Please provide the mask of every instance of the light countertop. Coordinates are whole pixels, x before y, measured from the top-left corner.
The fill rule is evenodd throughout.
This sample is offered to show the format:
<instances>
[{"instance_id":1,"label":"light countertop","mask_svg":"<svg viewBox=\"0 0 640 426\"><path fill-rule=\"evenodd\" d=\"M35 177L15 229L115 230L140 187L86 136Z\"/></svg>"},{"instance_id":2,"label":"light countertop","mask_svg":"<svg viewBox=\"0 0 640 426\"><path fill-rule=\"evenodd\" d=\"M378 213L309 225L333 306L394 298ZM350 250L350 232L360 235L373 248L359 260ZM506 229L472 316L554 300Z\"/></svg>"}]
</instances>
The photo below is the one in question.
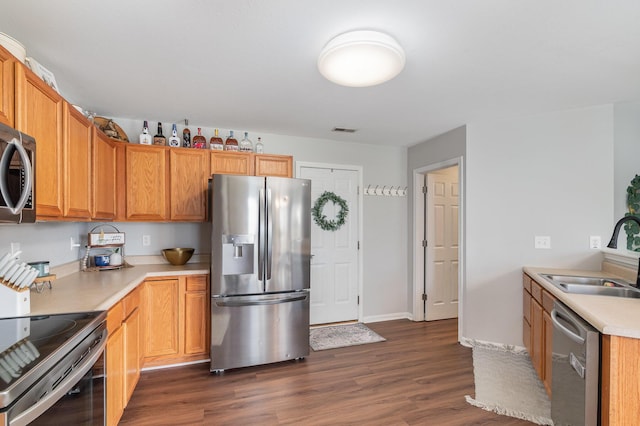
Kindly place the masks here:
<instances>
[{"instance_id":1,"label":"light countertop","mask_svg":"<svg viewBox=\"0 0 640 426\"><path fill-rule=\"evenodd\" d=\"M600 271L592 271L530 267L526 267L522 269L546 290L604 334L635 338L640 338L640 299L606 296L564 293L541 275L544 274L573 275L596 277L622 278L611 273Z\"/></svg>"},{"instance_id":2,"label":"light countertop","mask_svg":"<svg viewBox=\"0 0 640 426\"><path fill-rule=\"evenodd\" d=\"M118 270L107 270L96 272L76 272L58 279L52 282L52 289L45 287L41 294L31 290L31 315L41 315L74 312L105 310L110 308L147 278L152 277L204 274L209 274L210 270L208 263L188 263L182 266L175 266L166 264L144 264Z\"/></svg>"}]
</instances>

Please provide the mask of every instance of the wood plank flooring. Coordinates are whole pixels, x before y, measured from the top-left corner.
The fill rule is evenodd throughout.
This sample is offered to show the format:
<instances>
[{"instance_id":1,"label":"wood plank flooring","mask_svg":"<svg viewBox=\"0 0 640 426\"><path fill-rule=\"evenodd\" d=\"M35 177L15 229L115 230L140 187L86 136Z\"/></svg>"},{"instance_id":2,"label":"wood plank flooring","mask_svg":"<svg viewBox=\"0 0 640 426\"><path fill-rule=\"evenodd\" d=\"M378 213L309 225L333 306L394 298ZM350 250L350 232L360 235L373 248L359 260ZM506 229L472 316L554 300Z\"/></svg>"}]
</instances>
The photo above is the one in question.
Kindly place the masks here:
<instances>
[{"instance_id":1,"label":"wood plank flooring","mask_svg":"<svg viewBox=\"0 0 640 426\"><path fill-rule=\"evenodd\" d=\"M474 396L473 372L471 350L457 343L457 320L417 322L398 320L367 325L385 338L386 342L314 352L304 360L227 371L222 375L211 375L206 364L144 372L120 423L124 425L532 425L525 421L497 415L469 405L463 397L468 394Z\"/></svg>"}]
</instances>

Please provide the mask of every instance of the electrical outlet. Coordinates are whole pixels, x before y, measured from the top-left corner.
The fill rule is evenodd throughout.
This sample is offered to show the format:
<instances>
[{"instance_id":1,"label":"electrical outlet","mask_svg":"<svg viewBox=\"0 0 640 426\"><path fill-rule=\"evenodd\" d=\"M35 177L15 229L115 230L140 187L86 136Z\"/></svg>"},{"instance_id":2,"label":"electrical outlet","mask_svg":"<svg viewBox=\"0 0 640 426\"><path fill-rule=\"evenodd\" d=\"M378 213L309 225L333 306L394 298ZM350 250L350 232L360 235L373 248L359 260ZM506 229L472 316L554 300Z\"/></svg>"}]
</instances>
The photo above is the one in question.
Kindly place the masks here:
<instances>
[{"instance_id":1,"label":"electrical outlet","mask_svg":"<svg viewBox=\"0 0 640 426\"><path fill-rule=\"evenodd\" d=\"M593 249L601 249L601 237L599 236L590 236L589 245L590 248Z\"/></svg>"},{"instance_id":2,"label":"electrical outlet","mask_svg":"<svg viewBox=\"0 0 640 426\"><path fill-rule=\"evenodd\" d=\"M150 246L151 244L151 242L150 235L143 235L142 238L142 245L145 246Z\"/></svg>"},{"instance_id":3,"label":"electrical outlet","mask_svg":"<svg viewBox=\"0 0 640 426\"><path fill-rule=\"evenodd\" d=\"M11 255L13 256L14 260L20 260L20 256L21 252L20 247L20 243L14 242L12 242L11 245Z\"/></svg>"},{"instance_id":4,"label":"electrical outlet","mask_svg":"<svg viewBox=\"0 0 640 426\"><path fill-rule=\"evenodd\" d=\"M535 236L534 239L534 244L535 248L540 249L550 249L551 247L551 241L550 236Z\"/></svg>"}]
</instances>

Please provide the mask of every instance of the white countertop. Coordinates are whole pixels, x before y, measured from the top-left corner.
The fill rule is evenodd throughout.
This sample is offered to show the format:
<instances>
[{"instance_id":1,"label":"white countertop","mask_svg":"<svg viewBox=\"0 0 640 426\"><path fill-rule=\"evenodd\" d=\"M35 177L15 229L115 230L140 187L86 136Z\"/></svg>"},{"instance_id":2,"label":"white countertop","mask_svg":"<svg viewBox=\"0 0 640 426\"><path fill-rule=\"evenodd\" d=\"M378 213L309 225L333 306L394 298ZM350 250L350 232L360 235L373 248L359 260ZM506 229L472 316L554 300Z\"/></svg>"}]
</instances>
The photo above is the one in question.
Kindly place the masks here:
<instances>
[{"instance_id":1,"label":"white countertop","mask_svg":"<svg viewBox=\"0 0 640 426\"><path fill-rule=\"evenodd\" d=\"M597 277L619 278L615 274L599 271L592 271L526 267L522 269L546 290L586 320L603 334L635 338L640 338L640 299L606 296L591 295L566 293L556 287L540 274L575 275Z\"/></svg>"},{"instance_id":2,"label":"white countertop","mask_svg":"<svg viewBox=\"0 0 640 426\"><path fill-rule=\"evenodd\" d=\"M206 274L210 272L209 263L188 263L182 266L175 266L168 264L144 264L118 270L107 270L96 272L76 272L52 282L52 289L46 287L40 294L31 289L31 315L40 315L75 312L105 310L110 308L148 277Z\"/></svg>"}]
</instances>

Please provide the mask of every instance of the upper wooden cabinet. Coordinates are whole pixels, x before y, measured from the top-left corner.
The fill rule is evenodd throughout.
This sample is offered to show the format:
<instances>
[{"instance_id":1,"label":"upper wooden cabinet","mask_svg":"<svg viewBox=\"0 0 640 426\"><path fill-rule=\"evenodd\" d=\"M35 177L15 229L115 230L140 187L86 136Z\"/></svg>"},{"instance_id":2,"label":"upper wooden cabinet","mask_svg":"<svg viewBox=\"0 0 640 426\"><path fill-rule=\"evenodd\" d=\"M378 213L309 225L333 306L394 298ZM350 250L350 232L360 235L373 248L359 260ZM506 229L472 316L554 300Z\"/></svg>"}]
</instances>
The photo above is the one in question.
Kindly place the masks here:
<instances>
[{"instance_id":1,"label":"upper wooden cabinet","mask_svg":"<svg viewBox=\"0 0 640 426\"><path fill-rule=\"evenodd\" d=\"M211 151L211 163L210 170L211 174L227 174L250 175L254 174L253 154L246 153L223 151Z\"/></svg>"},{"instance_id":2,"label":"upper wooden cabinet","mask_svg":"<svg viewBox=\"0 0 640 426\"><path fill-rule=\"evenodd\" d=\"M204 221L206 217L207 183L210 173L209 152L198 149L175 148L170 150L170 173L168 178L170 182L170 219L177 221Z\"/></svg>"},{"instance_id":3,"label":"upper wooden cabinet","mask_svg":"<svg viewBox=\"0 0 640 426\"><path fill-rule=\"evenodd\" d=\"M117 190L118 186L117 177L117 147L115 143L103 133L93 126L93 157L92 155L93 163L92 173L93 179L93 195L92 218L98 220L115 220L117 212Z\"/></svg>"},{"instance_id":4,"label":"upper wooden cabinet","mask_svg":"<svg viewBox=\"0 0 640 426\"><path fill-rule=\"evenodd\" d=\"M95 126L81 113L65 101L63 105L64 114L63 137L63 156L64 172L63 176L64 188L63 199L64 217L79 220L90 220L92 216L92 153L91 148L92 132Z\"/></svg>"},{"instance_id":5,"label":"upper wooden cabinet","mask_svg":"<svg viewBox=\"0 0 640 426\"><path fill-rule=\"evenodd\" d=\"M36 211L38 219L55 218L63 216L63 175L64 171L63 162L63 106L64 102L61 96L46 84L35 74L18 63L15 68L15 128L35 138L36 142Z\"/></svg>"},{"instance_id":6,"label":"upper wooden cabinet","mask_svg":"<svg viewBox=\"0 0 640 426\"><path fill-rule=\"evenodd\" d=\"M14 95L15 91L14 84L14 69L17 62L16 60L7 50L0 46L0 122L8 125L12 127L14 126Z\"/></svg>"},{"instance_id":7,"label":"upper wooden cabinet","mask_svg":"<svg viewBox=\"0 0 640 426\"><path fill-rule=\"evenodd\" d=\"M274 155L266 154L254 154L255 162L255 175L260 176L293 177L293 157L291 156Z\"/></svg>"},{"instance_id":8,"label":"upper wooden cabinet","mask_svg":"<svg viewBox=\"0 0 640 426\"><path fill-rule=\"evenodd\" d=\"M168 148L164 147L129 144L126 148L126 219L142 221L164 221L169 219L167 164Z\"/></svg>"}]
</instances>

